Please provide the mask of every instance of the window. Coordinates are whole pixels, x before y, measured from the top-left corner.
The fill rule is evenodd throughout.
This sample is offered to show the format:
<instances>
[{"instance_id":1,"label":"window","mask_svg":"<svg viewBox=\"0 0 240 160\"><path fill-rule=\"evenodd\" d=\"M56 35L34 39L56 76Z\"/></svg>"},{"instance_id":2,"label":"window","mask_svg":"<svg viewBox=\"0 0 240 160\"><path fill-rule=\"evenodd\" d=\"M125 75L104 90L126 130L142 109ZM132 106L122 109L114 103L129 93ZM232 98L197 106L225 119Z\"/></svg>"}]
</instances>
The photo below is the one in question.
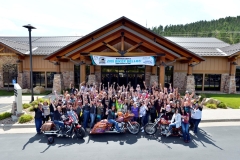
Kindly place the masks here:
<instances>
[{"instance_id":1,"label":"window","mask_svg":"<svg viewBox=\"0 0 240 160\"><path fill-rule=\"evenodd\" d=\"M195 90L202 90L203 78L203 74L192 74L194 75L195 83Z\"/></svg>"},{"instance_id":2,"label":"window","mask_svg":"<svg viewBox=\"0 0 240 160\"><path fill-rule=\"evenodd\" d=\"M240 91L240 66L237 66L236 69L235 82L236 80L236 91Z\"/></svg>"},{"instance_id":3,"label":"window","mask_svg":"<svg viewBox=\"0 0 240 160\"><path fill-rule=\"evenodd\" d=\"M48 72L46 73L47 79L47 88L52 88L53 86L54 73L55 74L57 73L55 72Z\"/></svg>"},{"instance_id":4,"label":"window","mask_svg":"<svg viewBox=\"0 0 240 160\"><path fill-rule=\"evenodd\" d=\"M45 72L33 72L33 87L40 86L46 87L45 86Z\"/></svg>"},{"instance_id":5,"label":"window","mask_svg":"<svg viewBox=\"0 0 240 160\"><path fill-rule=\"evenodd\" d=\"M80 80L80 65L74 65L74 81L75 87L79 88Z\"/></svg>"},{"instance_id":6,"label":"window","mask_svg":"<svg viewBox=\"0 0 240 160\"><path fill-rule=\"evenodd\" d=\"M207 91L220 91L221 81L221 75L219 74L205 74L204 86L204 90Z\"/></svg>"}]
</instances>

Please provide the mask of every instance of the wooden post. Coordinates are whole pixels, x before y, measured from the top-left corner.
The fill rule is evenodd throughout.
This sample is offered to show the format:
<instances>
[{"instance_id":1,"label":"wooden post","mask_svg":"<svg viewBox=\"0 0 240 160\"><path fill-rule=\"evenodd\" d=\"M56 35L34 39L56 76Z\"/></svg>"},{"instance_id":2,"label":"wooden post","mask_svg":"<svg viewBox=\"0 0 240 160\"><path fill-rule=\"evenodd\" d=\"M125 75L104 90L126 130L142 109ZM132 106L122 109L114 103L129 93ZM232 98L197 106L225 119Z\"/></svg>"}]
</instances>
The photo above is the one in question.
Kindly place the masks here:
<instances>
[{"instance_id":1,"label":"wooden post","mask_svg":"<svg viewBox=\"0 0 240 160\"><path fill-rule=\"evenodd\" d=\"M188 70L187 75L192 75L193 71L193 66L190 64L188 64Z\"/></svg>"},{"instance_id":2,"label":"wooden post","mask_svg":"<svg viewBox=\"0 0 240 160\"><path fill-rule=\"evenodd\" d=\"M84 65L80 65L80 83L86 80L86 64L82 64Z\"/></svg>"},{"instance_id":3,"label":"wooden post","mask_svg":"<svg viewBox=\"0 0 240 160\"><path fill-rule=\"evenodd\" d=\"M152 75L157 75L157 66L153 66L151 67L152 71Z\"/></svg>"},{"instance_id":4,"label":"wooden post","mask_svg":"<svg viewBox=\"0 0 240 160\"><path fill-rule=\"evenodd\" d=\"M236 67L233 63L236 61L232 61L231 63L230 61L230 70L229 75L231 76L235 76L236 68Z\"/></svg>"},{"instance_id":5,"label":"wooden post","mask_svg":"<svg viewBox=\"0 0 240 160\"><path fill-rule=\"evenodd\" d=\"M205 81L205 73L203 74L202 87L202 91L204 91Z\"/></svg>"},{"instance_id":6,"label":"wooden post","mask_svg":"<svg viewBox=\"0 0 240 160\"><path fill-rule=\"evenodd\" d=\"M56 64L56 73L59 74L60 74L61 70L61 67L60 62L56 62L55 66Z\"/></svg>"},{"instance_id":7,"label":"wooden post","mask_svg":"<svg viewBox=\"0 0 240 160\"><path fill-rule=\"evenodd\" d=\"M165 63L165 56L164 56L160 58L160 68L159 73L160 71L159 76L159 83L163 86L161 87L165 87L165 67L162 63L162 62Z\"/></svg>"},{"instance_id":8,"label":"wooden post","mask_svg":"<svg viewBox=\"0 0 240 160\"><path fill-rule=\"evenodd\" d=\"M95 65L90 65L90 74L94 74L95 71L94 66Z\"/></svg>"}]
</instances>

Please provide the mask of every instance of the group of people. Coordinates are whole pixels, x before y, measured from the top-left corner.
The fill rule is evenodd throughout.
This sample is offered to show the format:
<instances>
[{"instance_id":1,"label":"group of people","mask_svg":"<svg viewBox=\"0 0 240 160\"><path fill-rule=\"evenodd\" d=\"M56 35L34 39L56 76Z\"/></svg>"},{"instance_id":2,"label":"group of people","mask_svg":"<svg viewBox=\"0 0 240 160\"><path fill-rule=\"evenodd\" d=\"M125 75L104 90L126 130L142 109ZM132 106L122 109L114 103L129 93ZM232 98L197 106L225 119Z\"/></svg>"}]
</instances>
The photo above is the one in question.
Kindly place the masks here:
<instances>
[{"instance_id":1,"label":"group of people","mask_svg":"<svg viewBox=\"0 0 240 160\"><path fill-rule=\"evenodd\" d=\"M83 81L80 85L79 89L76 89L73 84L70 84L70 89L67 91L63 91L63 95L57 95L55 92L55 98L53 101L50 97L50 104L44 103L39 105L39 107L35 109L36 114L35 119L37 131L39 134L41 125L40 118L43 123L49 119L62 127L61 115L66 114L66 111L70 109L74 111L78 117L79 123L83 125L84 129L88 128L92 129L95 123L103 119L108 119L109 123L116 123L115 118L116 112L129 113L133 113L134 115L133 121L136 121L140 123L142 132L144 132L143 127L149 122L154 122L157 117L164 115L171 123L169 127L169 133L166 135L170 135L172 127L182 127L183 138L186 143L190 141L189 130L189 123L194 124L194 133L198 132L197 128L201 120L201 113L202 109L201 104L198 104L194 91L190 94L187 90L184 96L180 95L178 88L173 88L169 83L169 88L163 87L155 82L148 87L144 81L142 89L138 84L135 89L129 84L120 86L116 83L106 85L98 84L99 85L94 84L88 85ZM121 132L118 127L117 130Z\"/></svg>"}]
</instances>

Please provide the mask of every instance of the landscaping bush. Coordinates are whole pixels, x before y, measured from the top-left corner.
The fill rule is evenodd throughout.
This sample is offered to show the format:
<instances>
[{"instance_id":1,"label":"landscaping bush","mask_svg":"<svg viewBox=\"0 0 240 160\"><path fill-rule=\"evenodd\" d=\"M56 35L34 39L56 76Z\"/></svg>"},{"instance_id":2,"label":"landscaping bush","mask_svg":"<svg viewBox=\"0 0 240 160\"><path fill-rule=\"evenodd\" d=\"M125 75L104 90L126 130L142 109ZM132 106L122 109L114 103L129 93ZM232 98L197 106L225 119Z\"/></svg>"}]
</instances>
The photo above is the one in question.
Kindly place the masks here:
<instances>
[{"instance_id":1,"label":"landscaping bush","mask_svg":"<svg viewBox=\"0 0 240 160\"><path fill-rule=\"evenodd\" d=\"M221 102L222 103L219 103L217 107L220 108L227 109L227 105L225 103Z\"/></svg>"},{"instance_id":2,"label":"landscaping bush","mask_svg":"<svg viewBox=\"0 0 240 160\"><path fill-rule=\"evenodd\" d=\"M210 103L205 106L212 109L217 109L217 108L216 104L210 104Z\"/></svg>"},{"instance_id":3,"label":"landscaping bush","mask_svg":"<svg viewBox=\"0 0 240 160\"><path fill-rule=\"evenodd\" d=\"M36 100L30 103L33 107L34 106L38 105L38 103L40 103Z\"/></svg>"},{"instance_id":4,"label":"landscaping bush","mask_svg":"<svg viewBox=\"0 0 240 160\"><path fill-rule=\"evenodd\" d=\"M203 99L208 97L205 95L207 94L200 94L201 98L200 97L200 101L201 103Z\"/></svg>"},{"instance_id":5,"label":"landscaping bush","mask_svg":"<svg viewBox=\"0 0 240 160\"><path fill-rule=\"evenodd\" d=\"M1 113L0 116L0 120L1 120L11 117L12 114L8 112L3 112L5 113Z\"/></svg>"},{"instance_id":6,"label":"landscaping bush","mask_svg":"<svg viewBox=\"0 0 240 160\"><path fill-rule=\"evenodd\" d=\"M25 114L25 115L20 116L19 121L19 123L25 123L30 121L34 118L30 115Z\"/></svg>"},{"instance_id":7,"label":"landscaping bush","mask_svg":"<svg viewBox=\"0 0 240 160\"><path fill-rule=\"evenodd\" d=\"M38 107L36 106L31 106L29 109L30 112L34 112L34 108Z\"/></svg>"},{"instance_id":8,"label":"landscaping bush","mask_svg":"<svg viewBox=\"0 0 240 160\"><path fill-rule=\"evenodd\" d=\"M26 109L32 106L30 105L32 104L24 103L23 105L24 110L25 109Z\"/></svg>"}]
</instances>

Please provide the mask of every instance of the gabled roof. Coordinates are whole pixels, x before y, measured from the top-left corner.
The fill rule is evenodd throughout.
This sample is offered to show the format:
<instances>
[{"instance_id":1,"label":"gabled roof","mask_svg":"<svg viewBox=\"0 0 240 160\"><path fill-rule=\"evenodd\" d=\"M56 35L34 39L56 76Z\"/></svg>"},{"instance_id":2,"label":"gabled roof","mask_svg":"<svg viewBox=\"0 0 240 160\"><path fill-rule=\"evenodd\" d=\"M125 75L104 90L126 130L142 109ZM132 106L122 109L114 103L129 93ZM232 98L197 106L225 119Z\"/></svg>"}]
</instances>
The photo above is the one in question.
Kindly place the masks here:
<instances>
[{"instance_id":1,"label":"gabled roof","mask_svg":"<svg viewBox=\"0 0 240 160\"><path fill-rule=\"evenodd\" d=\"M140 40L140 39L144 41L143 46L145 43L153 43L151 45L161 50L165 53L165 52L169 54L174 55L168 51L170 51L177 54L181 57L182 56L192 57L194 61L202 61L205 59L200 56L173 42L163 37L156 34L145 27L125 17L122 17L104 26L77 40L60 49L53 53L45 57L45 59L49 60L53 60L57 56L68 56L73 57L74 54L80 54L80 52L86 50L86 48L90 46L87 45L98 44L99 46L101 40L103 41L105 37L103 36L114 30L122 26L122 32L127 32L129 37L128 38L132 35L136 42ZM118 34L119 30L111 34L110 36L113 36L114 34ZM95 43L91 41L96 41L96 43ZM98 41L98 43L96 39L100 40ZM85 44L85 48L83 47ZM118 38L120 37L115 37Z\"/></svg>"},{"instance_id":2,"label":"gabled roof","mask_svg":"<svg viewBox=\"0 0 240 160\"><path fill-rule=\"evenodd\" d=\"M240 52L240 43L236 43L238 44L235 44L228 46L220 48L223 52L224 52L229 56L236 54L236 53Z\"/></svg>"},{"instance_id":3,"label":"gabled roof","mask_svg":"<svg viewBox=\"0 0 240 160\"><path fill-rule=\"evenodd\" d=\"M222 49L222 47L227 47L231 45L213 37L165 37L168 39L189 50L201 56L227 56L227 55Z\"/></svg>"},{"instance_id":4,"label":"gabled roof","mask_svg":"<svg viewBox=\"0 0 240 160\"><path fill-rule=\"evenodd\" d=\"M58 36L56 37L32 37L32 45L33 55L48 55L56 51L78 39L82 37L78 36ZM29 38L27 37L0 37L0 43L4 44L9 47L10 47L15 50L22 54L29 54Z\"/></svg>"}]
</instances>

